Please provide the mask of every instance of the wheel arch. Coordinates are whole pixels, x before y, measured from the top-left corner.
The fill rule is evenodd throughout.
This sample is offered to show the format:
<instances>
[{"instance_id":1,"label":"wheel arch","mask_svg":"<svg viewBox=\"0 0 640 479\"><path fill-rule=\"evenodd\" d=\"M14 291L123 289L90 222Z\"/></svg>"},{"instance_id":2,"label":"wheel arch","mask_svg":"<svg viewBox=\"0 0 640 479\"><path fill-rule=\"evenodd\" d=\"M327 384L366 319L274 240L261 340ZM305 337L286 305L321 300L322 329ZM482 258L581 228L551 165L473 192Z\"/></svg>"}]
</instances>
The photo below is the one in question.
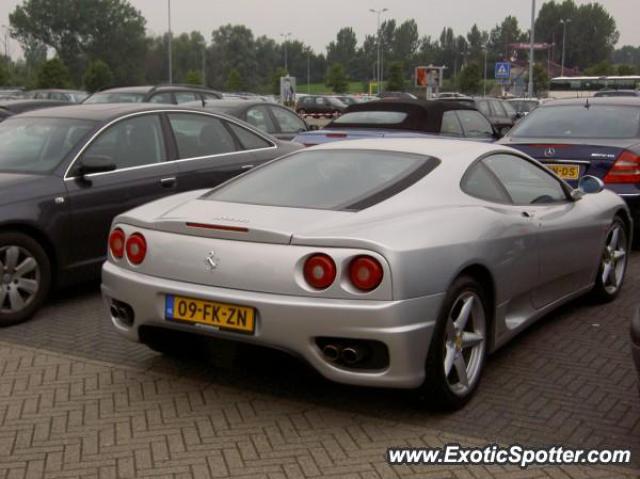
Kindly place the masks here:
<instances>
[{"instance_id":1,"label":"wheel arch","mask_svg":"<svg viewBox=\"0 0 640 479\"><path fill-rule=\"evenodd\" d=\"M53 284L57 283L58 280L59 266L57 255L57 250L46 233L36 226L26 223L7 223L0 225L0 233L15 232L21 233L26 235L37 241L44 250L48 257L50 262L52 279Z\"/></svg>"},{"instance_id":2,"label":"wheel arch","mask_svg":"<svg viewBox=\"0 0 640 479\"><path fill-rule=\"evenodd\" d=\"M614 217L619 217L623 222L627 231L628 240L631 245L636 239L632 236L634 236L634 226L632 218L630 214L627 210L623 208L619 208L615 213ZM639 224L635 226L640 226Z\"/></svg>"},{"instance_id":3,"label":"wheel arch","mask_svg":"<svg viewBox=\"0 0 640 479\"><path fill-rule=\"evenodd\" d=\"M488 328L488 341L487 350L492 351L494 344L494 340L496 313L496 286L494 278L489 268L481 263L476 262L464 266L455 276L453 281L462 276L469 276L476 280L482 287L486 295L486 298L489 304L487 306L489 313L487 320Z\"/></svg>"}]
</instances>

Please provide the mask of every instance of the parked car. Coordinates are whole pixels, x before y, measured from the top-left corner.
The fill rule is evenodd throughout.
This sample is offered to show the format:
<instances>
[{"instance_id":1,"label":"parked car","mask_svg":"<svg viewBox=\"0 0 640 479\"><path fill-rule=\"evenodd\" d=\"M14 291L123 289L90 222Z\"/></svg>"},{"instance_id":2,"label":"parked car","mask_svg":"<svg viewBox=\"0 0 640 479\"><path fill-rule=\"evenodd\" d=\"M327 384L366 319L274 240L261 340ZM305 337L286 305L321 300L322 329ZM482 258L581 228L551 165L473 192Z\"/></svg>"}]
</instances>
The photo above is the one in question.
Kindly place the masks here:
<instances>
[{"instance_id":1,"label":"parked car","mask_svg":"<svg viewBox=\"0 0 640 479\"><path fill-rule=\"evenodd\" d=\"M27 320L41 305L52 285L60 286L99 277L100 267L106 256L106 243L112 218L126 210L152 200L178 192L211 187L266 161L300 147L291 143L283 143L234 118L224 115L172 106L123 104L61 106L17 115L0 123L0 263L5 266L0 287L0 326Z\"/></svg>"},{"instance_id":2,"label":"parked car","mask_svg":"<svg viewBox=\"0 0 640 479\"><path fill-rule=\"evenodd\" d=\"M0 122L11 116L25 112L45 108L69 105L69 102L48 100L24 100L0 100Z\"/></svg>"},{"instance_id":3,"label":"parked car","mask_svg":"<svg viewBox=\"0 0 640 479\"><path fill-rule=\"evenodd\" d=\"M402 91L383 91L377 95L378 98L395 99L412 99L414 100L418 98L411 93Z\"/></svg>"},{"instance_id":4,"label":"parked car","mask_svg":"<svg viewBox=\"0 0 640 479\"><path fill-rule=\"evenodd\" d=\"M103 103L137 103L141 102L150 103L173 104L181 104L189 102L198 101L203 102L222 98L222 94L216 91L192 85L184 85L172 84L170 85L142 86L138 86L115 88L104 90L95 93L87 98L84 103L88 104Z\"/></svg>"},{"instance_id":5,"label":"parked car","mask_svg":"<svg viewBox=\"0 0 640 479\"><path fill-rule=\"evenodd\" d=\"M288 108L275 103L270 103L260 100L218 100L206 103L204 107L196 103L185 104L195 108L201 107L208 111L212 111L221 112L238 118L251 124L257 128L281 140L292 140L296 135L309 129L307 124L294 112Z\"/></svg>"},{"instance_id":6,"label":"parked car","mask_svg":"<svg viewBox=\"0 0 640 479\"><path fill-rule=\"evenodd\" d=\"M89 96L89 92L78 90L52 89L42 89L40 90L32 90L25 93L25 97L35 99L44 99L60 101L70 103L81 103Z\"/></svg>"},{"instance_id":7,"label":"parked car","mask_svg":"<svg viewBox=\"0 0 640 479\"><path fill-rule=\"evenodd\" d=\"M513 107L506 101L498 98L482 97L473 97L471 101L475 106L491 123L501 136L504 136L514 125L520 116Z\"/></svg>"},{"instance_id":8,"label":"parked car","mask_svg":"<svg viewBox=\"0 0 640 479\"><path fill-rule=\"evenodd\" d=\"M640 239L640 152L640 98L624 97L557 100L546 102L524 118L500 141L504 144L519 149L544 163L570 184L575 187L583 175L591 175L600 178L607 188L621 195L630 207L635 223L635 240Z\"/></svg>"},{"instance_id":9,"label":"parked car","mask_svg":"<svg viewBox=\"0 0 640 479\"><path fill-rule=\"evenodd\" d=\"M525 116L539 106L543 102L537 98L528 98L511 98L506 100L507 103L512 106L516 113L520 117Z\"/></svg>"},{"instance_id":10,"label":"parked car","mask_svg":"<svg viewBox=\"0 0 640 479\"><path fill-rule=\"evenodd\" d=\"M501 145L462 141L413 139L364 140L324 145L290 154L212 190L187 193L151 203L118 216L112 225L109 260L103 265L102 289L108 313L118 333L164 352L189 344L187 333L247 342L280 349L303 358L329 380L356 385L423 389L427 397L450 409L460 407L470 399L480 380L486 356L548 312L588 292L602 300L614 300L622 285L626 268L630 218L625 203L593 177L582 178L583 190L574 190L532 158Z\"/></svg>"},{"instance_id":11,"label":"parked car","mask_svg":"<svg viewBox=\"0 0 640 479\"><path fill-rule=\"evenodd\" d=\"M21 88L2 88L0 91L0 100L4 100L17 99L23 98L24 90Z\"/></svg>"},{"instance_id":12,"label":"parked car","mask_svg":"<svg viewBox=\"0 0 640 479\"><path fill-rule=\"evenodd\" d=\"M308 146L335 141L377 137L415 136L420 137L441 135L462 138L470 138L485 141L494 141L498 137L490 123L472 104L448 100L434 100L387 99L349 106L341 116L327 125L324 129L302 133L295 137L294 141Z\"/></svg>"},{"instance_id":13,"label":"parked car","mask_svg":"<svg viewBox=\"0 0 640 479\"><path fill-rule=\"evenodd\" d=\"M639 379L640 381L640 309L638 309L632 321L631 326L632 353ZM640 389L640 383L639 386Z\"/></svg>"},{"instance_id":14,"label":"parked car","mask_svg":"<svg viewBox=\"0 0 640 479\"><path fill-rule=\"evenodd\" d=\"M468 99L472 98L467 95L457 92L440 92L437 96L438 99Z\"/></svg>"},{"instance_id":15,"label":"parked car","mask_svg":"<svg viewBox=\"0 0 640 479\"><path fill-rule=\"evenodd\" d=\"M593 97L640 97L640 91L636 90L614 89L604 89L595 93Z\"/></svg>"},{"instance_id":16,"label":"parked car","mask_svg":"<svg viewBox=\"0 0 640 479\"><path fill-rule=\"evenodd\" d=\"M297 100L295 109L298 114L322 114L329 115L342 113L347 107L343 102L332 96L328 96L306 95L307 96L302 96Z\"/></svg>"}]
</instances>

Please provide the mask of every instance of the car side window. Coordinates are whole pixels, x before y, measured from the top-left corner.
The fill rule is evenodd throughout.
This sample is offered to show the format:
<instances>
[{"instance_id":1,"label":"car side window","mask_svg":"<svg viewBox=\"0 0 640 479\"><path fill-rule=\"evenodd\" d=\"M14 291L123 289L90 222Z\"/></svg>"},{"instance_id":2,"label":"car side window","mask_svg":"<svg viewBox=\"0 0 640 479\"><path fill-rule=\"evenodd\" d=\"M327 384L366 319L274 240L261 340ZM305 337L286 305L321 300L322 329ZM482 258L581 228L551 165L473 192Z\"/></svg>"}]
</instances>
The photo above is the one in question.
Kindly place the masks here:
<instances>
[{"instance_id":1,"label":"car side window","mask_svg":"<svg viewBox=\"0 0 640 479\"><path fill-rule=\"evenodd\" d=\"M492 114L495 116L507 116L507 115L504 109L501 104L498 100L491 100L489 101Z\"/></svg>"},{"instance_id":2,"label":"car side window","mask_svg":"<svg viewBox=\"0 0 640 479\"><path fill-rule=\"evenodd\" d=\"M279 125L281 132L286 133L296 133L302 131L306 131L306 126L304 122L294 113L279 107L272 107L271 111L275 117Z\"/></svg>"},{"instance_id":3,"label":"car side window","mask_svg":"<svg viewBox=\"0 0 640 479\"><path fill-rule=\"evenodd\" d=\"M515 204L524 205L554 203L568 201L567 195L559 180L544 168L538 166L531 162L517 156L506 154L496 154L486 158L482 161L492 173L497 177L509 194Z\"/></svg>"},{"instance_id":4,"label":"car side window","mask_svg":"<svg viewBox=\"0 0 640 479\"><path fill-rule=\"evenodd\" d=\"M269 133L276 133L276 128L274 124L269 115L267 108L263 106L259 106L257 107L253 107L248 110L246 114L247 122L251 124L262 131Z\"/></svg>"},{"instance_id":5,"label":"car side window","mask_svg":"<svg viewBox=\"0 0 640 479\"><path fill-rule=\"evenodd\" d=\"M462 137L463 133L462 129L454 110L443 112L441 127L440 133L445 136Z\"/></svg>"},{"instance_id":6,"label":"car side window","mask_svg":"<svg viewBox=\"0 0 640 479\"><path fill-rule=\"evenodd\" d=\"M272 143L259 136L252 132L247 129L233 123L228 123L229 127L237 137L245 150L251 150L255 149L268 148L274 146Z\"/></svg>"},{"instance_id":7,"label":"car side window","mask_svg":"<svg viewBox=\"0 0 640 479\"><path fill-rule=\"evenodd\" d=\"M196 101L201 101L201 100L200 96L196 93L192 92L175 92L174 95L175 95L176 103L179 104Z\"/></svg>"},{"instance_id":8,"label":"car side window","mask_svg":"<svg viewBox=\"0 0 640 479\"><path fill-rule=\"evenodd\" d=\"M142 115L122 120L109 127L98 136L83 153L83 157L104 157L112 161L118 170L126 168L148 165L166 161L166 155L162 129L159 115L152 115Z\"/></svg>"},{"instance_id":9,"label":"car side window","mask_svg":"<svg viewBox=\"0 0 640 479\"><path fill-rule=\"evenodd\" d=\"M476 102L476 106L479 111L484 115L487 117L492 115L488 102L485 100L480 100Z\"/></svg>"},{"instance_id":10,"label":"car side window","mask_svg":"<svg viewBox=\"0 0 640 479\"><path fill-rule=\"evenodd\" d=\"M465 137L474 138L493 138L494 132L491 123L480 112L473 110L457 110L456 112L463 129Z\"/></svg>"},{"instance_id":11,"label":"car side window","mask_svg":"<svg viewBox=\"0 0 640 479\"><path fill-rule=\"evenodd\" d=\"M472 196L492 202L503 203L511 203L511 199L507 191L494 174L489 169L483 161L477 161L467 171L463 177L461 184L461 189L466 193Z\"/></svg>"},{"instance_id":12,"label":"car side window","mask_svg":"<svg viewBox=\"0 0 640 479\"><path fill-rule=\"evenodd\" d=\"M173 98L173 94L169 92L164 92L166 93L159 93L154 95L150 98L149 102L153 103L166 104L173 104L174 102Z\"/></svg>"},{"instance_id":13,"label":"car side window","mask_svg":"<svg viewBox=\"0 0 640 479\"><path fill-rule=\"evenodd\" d=\"M212 116L187 113L172 113L168 115L177 145L179 159L184 159L209 156L237 151L238 149L231 134L225 127L223 121Z\"/></svg>"}]
</instances>

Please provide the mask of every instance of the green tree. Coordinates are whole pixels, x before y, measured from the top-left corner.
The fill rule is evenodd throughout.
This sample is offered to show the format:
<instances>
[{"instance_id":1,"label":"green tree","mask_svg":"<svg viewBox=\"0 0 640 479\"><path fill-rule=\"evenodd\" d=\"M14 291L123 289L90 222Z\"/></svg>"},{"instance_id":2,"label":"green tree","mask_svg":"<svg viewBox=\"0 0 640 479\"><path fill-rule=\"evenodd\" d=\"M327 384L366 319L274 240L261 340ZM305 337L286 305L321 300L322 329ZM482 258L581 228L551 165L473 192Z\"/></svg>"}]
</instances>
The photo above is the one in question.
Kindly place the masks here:
<instances>
[{"instance_id":1,"label":"green tree","mask_svg":"<svg viewBox=\"0 0 640 479\"><path fill-rule=\"evenodd\" d=\"M106 62L112 71L116 82L130 83L142 78L146 42L145 37L145 18L126 0L24 0L9 16L12 35L24 45L35 42L54 49L59 57L68 68L75 83L79 84L86 65L90 59L99 58Z\"/></svg>"},{"instance_id":2,"label":"green tree","mask_svg":"<svg viewBox=\"0 0 640 479\"><path fill-rule=\"evenodd\" d=\"M332 41L327 48L327 60L330 65L339 64L347 67L347 75L353 75L357 73L356 66L353 61L356 56L357 39L354 30L348 26L338 31L336 41Z\"/></svg>"},{"instance_id":3,"label":"green tree","mask_svg":"<svg viewBox=\"0 0 640 479\"><path fill-rule=\"evenodd\" d=\"M615 67L608 61L603 61L589 67L585 69L584 74L591 76L606 76L615 74Z\"/></svg>"},{"instance_id":4,"label":"green tree","mask_svg":"<svg viewBox=\"0 0 640 479\"><path fill-rule=\"evenodd\" d=\"M338 93L343 93L347 91L348 87L348 78L346 74L343 66L339 63L335 63L330 67L325 80L325 84L332 89L333 92Z\"/></svg>"},{"instance_id":5,"label":"green tree","mask_svg":"<svg viewBox=\"0 0 640 479\"><path fill-rule=\"evenodd\" d=\"M541 93L549 90L549 77L546 69L542 65L538 64L534 64L533 72L533 76L534 90L538 96L541 96Z\"/></svg>"},{"instance_id":6,"label":"green tree","mask_svg":"<svg viewBox=\"0 0 640 479\"><path fill-rule=\"evenodd\" d=\"M623 76L628 75L635 75L636 73L636 69L634 66L630 65L623 64L617 66L617 75Z\"/></svg>"},{"instance_id":7,"label":"green tree","mask_svg":"<svg viewBox=\"0 0 640 479\"><path fill-rule=\"evenodd\" d=\"M465 66L457 77L457 85L460 91L469 94L475 94L481 92L483 73L481 66L476 63L470 63Z\"/></svg>"},{"instance_id":8,"label":"green tree","mask_svg":"<svg viewBox=\"0 0 640 479\"><path fill-rule=\"evenodd\" d=\"M228 91L240 91L244 89L242 78L240 72L236 69L231 69L228 76L227 80L225 84L225 89Z\"/></svg>"},{"instance_id":9,"label":"green tree","mask_svg":"<svg viewBox=\"0 0 640 479\"><path fill-rule=\"evenodd\" d=\"M50 88L70 88L71 84L71 79L69 71L62 60L56 57L44 63L41 67L37 77L37 88L47 89Z\"/></svg>"},{"instance_id":10,"label":"green tree","mask_svg":"<svg viewBox=\"0 0 640 479\"><path fill-rule=\"evenodd\" d=\"M551 43L558 45L554 52L554 61L560 63L561 59L564 24L560 20L567 21L566 26L565 65L572 67L586 68L610 59L619 37L615 21L600 3L595 2L578 6L574 0L556 1L552 0L544 3L541 8L535 24L536 40Z\"/></svg>"},{"instance_id":11,"label":"green tree","mask_svg":"<svg viewBox=\"0 0 640 479\"><path fill-rule=\"evenodd\" d=\"M196 70L191 70L186 73L186 74L184 78L184 83L195 85L202 85L202 76L200 72Z\"/></svg>"},{"instance_id":12,"label":"green tree","mask_svg":"<svg viewBox=\"0 0 640 479\"><path fill-rule=\"evenodd\" d=\"M208 83L217 88L225 88L232 70L236 70L243 82L243 88L254 89L261 83L256 74L258 62L256 56L256 43L252 31L243 25L232 25L228 24L219 28L212 33L212 41L208 51L207 72L206 78Z\"/></svg>"},{"instance_id":13,"label":"green tree","mask_svg":"<svg viewBox=\"0 0 640 479\"><path fill-rule=\"evenodd\" d=\"M10 82L10 78L9 71L5 62L0 62L0 86L8 86Z\"/></svg>"},{"instance_id":14,"label":"green tree","mask_svg":"<svg viewBox=\"0 0 640 479\"><path fill-rule=\"evenodd\" d=\"M392 91L404 91L404 67L402 62L395 62L390 65L389 70L389 75L387 80L386 89Z\"/></svg>"},{"instance_id":15,"label":"green tree","mask_svg":"<svg viewBox=\"0 0 640 479\"><path fill-rule=\"evenodd\" d=\"M101 60L96 60L90 63L83 76L83 86L90 92L95 92L113 84L113 75L108 65Z\"/></svg>"}]
</instances>

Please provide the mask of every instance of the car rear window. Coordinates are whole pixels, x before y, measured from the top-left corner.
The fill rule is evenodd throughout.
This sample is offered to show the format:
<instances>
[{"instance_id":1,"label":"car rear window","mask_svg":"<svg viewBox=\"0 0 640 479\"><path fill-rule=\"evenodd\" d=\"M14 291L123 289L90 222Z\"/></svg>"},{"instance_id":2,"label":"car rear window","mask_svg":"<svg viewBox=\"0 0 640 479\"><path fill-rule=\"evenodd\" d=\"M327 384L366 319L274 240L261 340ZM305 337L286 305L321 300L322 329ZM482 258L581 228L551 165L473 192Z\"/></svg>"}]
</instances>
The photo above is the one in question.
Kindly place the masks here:
<instances>
[{"instance_id":1,"label":"car rear window","mask_svg":"<svg viewBox=\"0 0 640 479\"><path fill-rule=\"evenodd\" d=\"M332 124L348 124L383 125L400 124L407 118L408 114L404 112L384 111L363 111L359 112L352 112L346 113L334 120Z\"/></svg>"},{"instance_id":2,"label":"car rear window","mask_svg":"<svg viewBox=\"0 0 640 479\"><path fill-rule=\"evenodd\" d=\"M535 109L520 122L516 126L509 135L514 138L600 138L604 139L635 138L639 136L640 130L640 108L629 106L605 105L590 105L586 102L582 104L544 107Z\"/></svg>"},{"instance_id":3,"label":"car rear window","mask_svg":"<svg viewBox=\"0 0 640 479\"><path fill-rule=\"evenodd\" d=\"M358 210L369 207L393 196L416 182L433 170L440 162L434 158L422 155L376 150L344 150L302 151L265 165L214 190L206 196L210 200L271 206L335 210Z\"/></svg>"},{"instance_id":4,"label":"car rear window","mask_svg":"<svg viewBox=\"0 0 640 479\"><path fill-rule=\"evenodd\" d=\"M97 93L87 98L84 103L88 104L107 103L138 103L143 101L145 96L143 93L121 92L113 92L111 93L105 92L103 93Z\"/></svg>"}]
</instances>

